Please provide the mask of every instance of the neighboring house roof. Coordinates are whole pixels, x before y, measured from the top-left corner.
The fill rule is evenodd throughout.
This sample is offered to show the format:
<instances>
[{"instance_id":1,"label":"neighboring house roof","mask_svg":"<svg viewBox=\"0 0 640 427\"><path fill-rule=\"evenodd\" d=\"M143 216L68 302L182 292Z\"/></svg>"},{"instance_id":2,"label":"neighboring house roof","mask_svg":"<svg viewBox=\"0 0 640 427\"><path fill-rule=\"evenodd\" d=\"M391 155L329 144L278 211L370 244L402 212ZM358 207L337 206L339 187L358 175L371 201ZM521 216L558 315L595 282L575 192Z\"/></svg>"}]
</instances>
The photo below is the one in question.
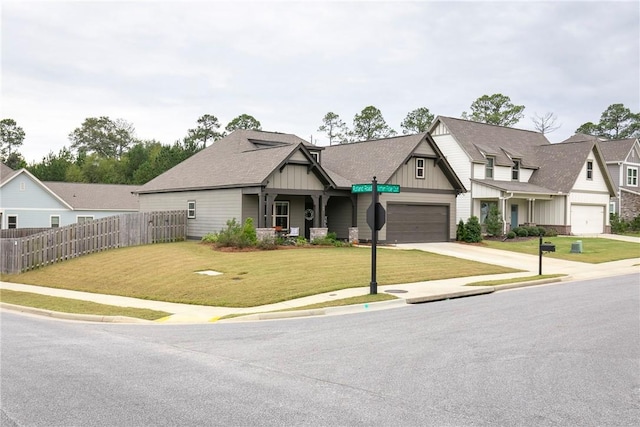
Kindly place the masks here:
<instances>
[{"instance_id":1,"label":"neighboring house roof","mask_svg":"<svg viewBox=\"0 0 640 427\"><path fill-rule=\"evenodd\" d=\"M100 210L137 211L139 207L138 197L131 193L137 190L140 186L126 185L82 183L60 182L43 182L43 184L62 199L75 210Z\"/></svg>"},{"instance_id":2,"label":"neighboring house roof","mask_svg":"<svg viewBox=\"0 0 640 427\"><path fill-rule=\"evenodd\" d=\"M605 177L607 187L613 196L615 191L597 139L590 139L585 141L565 142L536 147L536 156L541 162L539 169L532 174L529 183L554 190L561 193L568 194L572 189L590 153L594 151L596 161Z\"/></svg>"},{"instance_id":3,"label":"neighboring house roof","mask_svg":"<svg viewBox=\"0 0 640 427\"><path fill-rule=\"evenodd\" d=\"M0 163L0 184L3 183L17 173L18 172L14 170L8 166L3 163Z\"/></svg>"},{"instance_id":4,"label":"neighboring house roof","mask_svg":"<svg viewBox=\"0 0 640 427\"><path fill-rule=\"evenodd\" d=\"M540 162L537 158L535 147L550 145L550 143L544 135L538 132L488 124L448 117L438 116L432 125L430 131L434 129L439 121L446 125L452 135L467 154L472 162L479 163L484 163L487 155L495 157L495 165L513 166L512 158L521 160L521 167L534 169L540 166Z\"/></svg>"},{"instance_id":5,"label":"neighboring house roof","mask_svg":"<svg viewBox=\"0 0 640 427\"><path fill-rule=\"evenodd\" d=\"M488 179L471 179L472 182L477 182L487 186L508 192L534 194L549 194L549 195L557 193L557 191L526 182L512 181L503 181Z\"/></svg>"},{"instance_id":6,"label":"neighboring house roof","mask_svg":"<svg viewBox=\"0 0 640 427\"><path fill-rule=\"evenodd\" d=\"M327 170L339 187L349 187L354 184L371 182L375 175L379 183L385 183L390 180L397 170L413 156L416 149L423 141L430 145L436 154L436 158L441 161L444 173L455 188L465 192L465 188L428 133L424 132L418 134L330 146L326 147L322 155L321 166Z\"/></svg>"},{"instance_id":7,"label":"neighboring house roof","mask_svg":"<svg viewBox=\"0 0 640 427\"><path fill-rule=\"evenodd\" d=\"M273 171L285 164L288 158L299 150L308 155L308 149L317 150L321 149L294 135L281 133L250 130L237 130L227 136L217 141L139 188L139 193L148 193L220 188L242 187L263 185ZM314 172L323 175L325 180L333 185L330 178L321 170L315 167Z\"/></svg>"},{"instance_id":8,"label":"neighboring house roof","mask_svg":"<svg viewBox=\"0 0 640 427\"><path fill-rule=\"evenodd\" d=\"M631 139L613 140L601 140L599 144L606 162L609 163L615 163L624 162L628 157L634 145L639 141L635 138L629 138Z\"/></svg>"}]
</instances>

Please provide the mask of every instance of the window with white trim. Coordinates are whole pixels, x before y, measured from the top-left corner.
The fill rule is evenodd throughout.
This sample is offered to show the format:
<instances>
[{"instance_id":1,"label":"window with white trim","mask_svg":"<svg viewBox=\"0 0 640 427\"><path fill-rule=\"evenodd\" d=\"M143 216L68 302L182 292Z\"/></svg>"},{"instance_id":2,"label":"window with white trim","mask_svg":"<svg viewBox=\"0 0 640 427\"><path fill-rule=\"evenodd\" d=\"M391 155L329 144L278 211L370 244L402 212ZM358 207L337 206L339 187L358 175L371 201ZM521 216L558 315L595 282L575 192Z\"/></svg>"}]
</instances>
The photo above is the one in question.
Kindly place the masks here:
<instances>
[{"instance_id":1,"label":"window with white trim","mask_svg":"<svg viewBox=\"0 0 640 427\"><path fill-rule=\"evenodd\" d=\"M188 201L187 204L188 204L187 211L187 218L190 219L195 219L196 217L196 201Z\"/></svg>"},{"instance_id":2,"label":"window with white trim","mask_svg":"<svg viewBox=\"0 0 640 427\"><path fill-rule=\"evenodd\" d=\"M423 158L416 158L415 169L415 177L418 179L425 179L425 164L426 160Z\"/></svg>"},{"instance_id":3,"label":"window with white trim","mask_svg":"<svg viewBox=\"0 0 640 427\"><path fill-rule=\"evenodd\" d=\"M485 178L490 179L492 179L494 175L493 173L494 171L494 158L492 157L488 157L486 158L485 171Z\"/></svg>"},{"instance_id":4,"label":"window with white trim","mask_svg":"<svg viewBox=\"0 0 640 427\"><path fill-rule=\"evenodd\" d=\"M615 202L610 202L609 205L609 213L611 214L615 214L616 212L615 206Z\"/></svg>"},{"instance_id":5,"label":"window with white trim","mask_svg":"<svg viewBox=\"0 0 640 427\"><path fill-rule=\"evenodd\" d=\"M520 161L518 160L513 160L512 173L512 180L515 181L519 181L519 175L520 165Z\"/></svg>"},{"instance_id":6,"label":"window with white trim","mask_svg":"<svg viewBox=\"0 0 640 427\"><path fill-rule=\"evenodd\" d=\"M9 215L11 216L7 216L7 225L8 229L16 229L17 227L18 221L18 217L15 215Z\"/></svg>"},{"instance_id":7,"label":"window with white trim","mask_svg":"<svg viewBox=\"0 0 640 427\"><path fill-rule=\"evenodd\" d=\"M592 180L593 178L593 161L589 160L588 159L586 166L586 176L587 180Z\"/></svg>"},{"instance_id":8,"label":"window with white trim","mask_svg":"<svg viewBox=\"0 0 640 427\"><path fill-rule=\"evenodd\" d=\"M51 215L53 216L50 216L50 227L53 228L58 228L60 225L60 216L55 215Z\"/></svg>"},{"instance_id":9,"label":"window with white trim","mask_svg":"<svg viewBox=\"0 0 640 427\"><path fill-rule=\"evenodd\" d=\"M75 221L79 224L82 224L88 221L91 221L95 218L92 216L77 216L77 220Z\"/></svg>"},{"instance_id":10,"label":"window with white trim","mask_svg":"<svg viewBox=\"0 0 640 427\"><path fill-rule=\"evenodd\" d=\"M273 209L272 220L273 227L279 227L283 230L289 230L289 201L275 201L273 205Z\"/></svg>"},{"instance_id":11,"label":"window with white trim","mask_svg":"<svg viewBox=\"0 0 640 427\"><path fill-rule=\"evenodd\" d=\"M629 186L638 186L638 168L636 167L627 167L627 176L626 185Z\"/></svg>"}]
</instances>

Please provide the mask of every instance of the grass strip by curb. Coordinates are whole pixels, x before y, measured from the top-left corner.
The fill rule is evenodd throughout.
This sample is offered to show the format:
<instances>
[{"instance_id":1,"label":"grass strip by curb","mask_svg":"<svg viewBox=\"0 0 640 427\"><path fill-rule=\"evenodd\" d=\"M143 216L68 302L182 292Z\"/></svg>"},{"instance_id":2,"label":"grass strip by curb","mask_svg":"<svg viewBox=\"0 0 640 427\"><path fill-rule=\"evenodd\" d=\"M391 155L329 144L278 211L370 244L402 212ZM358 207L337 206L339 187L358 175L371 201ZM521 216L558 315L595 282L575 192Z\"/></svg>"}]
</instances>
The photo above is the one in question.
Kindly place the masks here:
<instances>
[{"instance_id":1,"label":"grass strip by curb","mask_svg":"<svg viewBox=\"0 0 640 427\"><path fill-rule=\"evenodd\" d=\"M120 316L137 318L147 320L156 320L171 315L171 313L147 309L114 306L96 303L88 301L30 293L3 289L0 292L0 302L21 306L41 309L64 313L79 314L85 314L103 316Z\"/></svg>"},{"instance_id":2,"label":"grass strip by curb","mask_svg":"<svg viewBox=\"0 0 640 427\"><path fill-rule=\"evenodd\" d=\"M464 286L495 286L499 285L517 283L533 281L555 278L568 276L565 274L550 274L548 275L539 275L507 279L492 280L475 282L469 283Z\"/></svg>"}]
</instances>

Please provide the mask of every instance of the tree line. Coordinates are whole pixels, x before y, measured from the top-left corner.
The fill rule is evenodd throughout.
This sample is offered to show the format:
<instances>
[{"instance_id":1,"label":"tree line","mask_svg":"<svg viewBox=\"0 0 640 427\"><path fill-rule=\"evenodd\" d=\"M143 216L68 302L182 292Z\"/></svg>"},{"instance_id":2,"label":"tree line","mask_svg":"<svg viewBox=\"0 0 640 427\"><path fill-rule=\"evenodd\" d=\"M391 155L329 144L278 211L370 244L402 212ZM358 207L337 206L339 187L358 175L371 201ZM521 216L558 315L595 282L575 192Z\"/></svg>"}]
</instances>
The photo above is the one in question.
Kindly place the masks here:
<instances>
[{"instance_id":1,"label":"tree line","mask_svg":"<svg viewBox=\"0 0 640 427\"><path fill-rule=\"evenodd\" d=\"M105 116L88 118L69 134L69 147L64 147L56 154L51 152L40 161L27 165L18 150L25 138L25 131L12 119L0 120L0 160L13 169L26 168L40 180L76 182L124 184L142 185L191 156L213 142L238 129L261 130L261 123L251 115L242 114L232 120L222 129L219 121L214 115L206 114L197 119L196 126L187 130L186 136L170 145L154 140L140 140L136 138L134 125L123 119L112 119ZM350 128L335 112L328 112L323 118L318 130L326 135L330 145L390 137L399 134L386 123L381 111L373 106L367 106L360 113L356 114ZM586 122L574 132L612 139L640 137L640 113L635 113L621 104L612 104L602 114L598 123ZM461 117L468 120L502 126L513 126L524 117L524 105L514 105L508 96L502 94L482 95L472 103L468 112L463 112ZM409 112L399 126L403 134L413 134L427 131L435 116L427 107L420 107ZM531 116L535 129L545 135L559 128L555 113Z\"/></svg>"}]
</instances>

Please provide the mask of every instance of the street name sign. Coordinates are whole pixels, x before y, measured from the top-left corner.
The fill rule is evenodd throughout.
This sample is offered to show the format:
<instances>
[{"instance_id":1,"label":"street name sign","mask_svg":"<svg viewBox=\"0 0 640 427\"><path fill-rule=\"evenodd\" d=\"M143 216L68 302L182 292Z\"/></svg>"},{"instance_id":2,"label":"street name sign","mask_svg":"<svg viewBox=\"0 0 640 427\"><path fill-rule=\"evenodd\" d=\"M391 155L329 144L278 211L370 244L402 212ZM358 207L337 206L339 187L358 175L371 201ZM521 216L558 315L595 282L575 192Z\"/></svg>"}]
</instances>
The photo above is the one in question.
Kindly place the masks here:
<instances>
[{"instance_id":1,"label":"street name sign","mask_svg":"<svg viewBox=\"0 0 640 427\"><path fill-rule=\"evenodd\" d=\"M377 184L377 193L400 193L400 185L384 184ZM372 192L373 185L369 183L370 184L356 184L352 185L351 193L368 193Z\"/></svg>"}]
</instances>

